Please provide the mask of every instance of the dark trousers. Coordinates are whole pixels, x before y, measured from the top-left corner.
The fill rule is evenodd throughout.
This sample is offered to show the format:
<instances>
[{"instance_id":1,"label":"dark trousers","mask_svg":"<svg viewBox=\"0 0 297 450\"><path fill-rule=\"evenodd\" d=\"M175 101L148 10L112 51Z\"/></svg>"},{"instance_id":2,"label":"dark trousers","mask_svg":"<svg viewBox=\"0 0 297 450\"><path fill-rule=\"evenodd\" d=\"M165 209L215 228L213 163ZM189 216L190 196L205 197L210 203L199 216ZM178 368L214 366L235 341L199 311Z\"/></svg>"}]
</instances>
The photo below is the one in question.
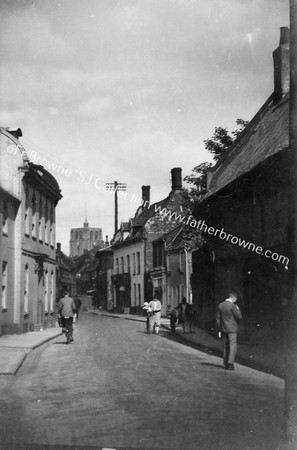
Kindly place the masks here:
<instances>
[{"instance_id":1,"label":"dark trousers","mask_svg":"<svg viewBox=\"0 0 297 450\"><path fill-rule=\"evenodd\" d=\"M71 338L73 334L73 317L66 318L62 317L61 316L62 322L62 327L64 328L68 328L68 329L70 333Z\"/></svg>"},{"instance_id":2,"label":"dark trousers","mask_svg":"<svg viewBox=\"0 0 297 450\"><path fill-rule=\"evenodd\" d=\"M223 332L222 334L223 348L223 361L224 365L229 364L234 364L237 351L237 333L235 332Z\"/></svg>"}]
</instances>

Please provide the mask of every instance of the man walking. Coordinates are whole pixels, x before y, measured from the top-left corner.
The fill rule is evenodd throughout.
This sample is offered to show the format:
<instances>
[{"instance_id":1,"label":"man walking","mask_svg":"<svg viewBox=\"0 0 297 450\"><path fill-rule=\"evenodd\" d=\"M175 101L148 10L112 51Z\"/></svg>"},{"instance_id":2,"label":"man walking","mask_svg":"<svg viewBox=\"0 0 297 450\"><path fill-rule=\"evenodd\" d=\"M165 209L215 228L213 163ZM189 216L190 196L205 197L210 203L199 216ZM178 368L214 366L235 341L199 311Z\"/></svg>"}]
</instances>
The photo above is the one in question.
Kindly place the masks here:
<instances>
[{"instance_id":1,"label":"man walking","mask_svg":"<svg viewBox=\"0 0 297 450\"><path fill-rule=\"evenodd\" d=\"M160 300L158 300L155 296L152 301L149 303L149 307L151 312L151 314L149 318L149 323L148 334L153 333L158 335L159 333L160 324L161 318L161 310L162 306Z\"/></svg>"},{"instance_id":2,"label":"man walking","mask_svg":"<svg viewBox=\"0 0 297 450\"><path fill-rule=\"evenodd\" d=\"M239 323L242 317L239 307L235 303L237 300L237 294L234 292L230 292L229 297L223 302L219 304L216 318L219 329L219 335L221 334L223 342L223 363L226 370L234 371L234 364L237 351L237 336L239 329Z\"/></svg>"},{"instance_id":3,"label":"man walking","mask_svg":"<svg viewBox=\"0 0 297 450\"><path fill-rule=\"evenodd\" d=\"M78 319L79 317L79 310L81 306L81 301L77 294L75 294L74 301L74 302L76 306L76 315Z\"/></svg>"},{"instance_id":4,"label":"man walking","mask_svg":"<svg viewBox=\"0 0 297 450\"><path fill-rule=\"evenodd\" d=\"M73 336L73 317L76 310L76 306L72 297L69 297L69 293L67 292L66 292L64 297L60 299L58 307L59 308L59 312L62 318L62 326L66 328L68 328L70 336L70 342L74 341Z\"/></svg>"}]
</instances>

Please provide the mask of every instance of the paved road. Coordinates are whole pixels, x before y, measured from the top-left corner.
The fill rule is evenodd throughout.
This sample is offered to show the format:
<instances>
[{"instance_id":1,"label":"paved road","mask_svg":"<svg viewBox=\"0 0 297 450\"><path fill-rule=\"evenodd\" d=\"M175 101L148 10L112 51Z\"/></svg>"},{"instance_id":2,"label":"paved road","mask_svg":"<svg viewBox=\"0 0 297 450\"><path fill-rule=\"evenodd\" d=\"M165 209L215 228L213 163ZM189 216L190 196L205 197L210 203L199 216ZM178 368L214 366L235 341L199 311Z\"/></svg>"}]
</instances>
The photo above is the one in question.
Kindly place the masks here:
<instances>
[{"instance_id":1,"label":"paved road","mask_svg":"<svg viewBox=\"0 0 297 450\"><path fill-rule=\"evenodd\" d=\"M160 336L145 335L143 323L93 315L83 311L75 329L75 342L67 346L62 336L30 353L16 377L0 376L0 448L15 449L20 444L33 448L33 444L53 446L48 448L61 448L66 445L75 448L151 449L200 450L269 450L284 449L280 441L283 400L283 380L242 366L237 366L236 372L226 372L221 366L221 359L201 352L173 339L168 331L162 330Z\"/></svg>"}]
</instances>

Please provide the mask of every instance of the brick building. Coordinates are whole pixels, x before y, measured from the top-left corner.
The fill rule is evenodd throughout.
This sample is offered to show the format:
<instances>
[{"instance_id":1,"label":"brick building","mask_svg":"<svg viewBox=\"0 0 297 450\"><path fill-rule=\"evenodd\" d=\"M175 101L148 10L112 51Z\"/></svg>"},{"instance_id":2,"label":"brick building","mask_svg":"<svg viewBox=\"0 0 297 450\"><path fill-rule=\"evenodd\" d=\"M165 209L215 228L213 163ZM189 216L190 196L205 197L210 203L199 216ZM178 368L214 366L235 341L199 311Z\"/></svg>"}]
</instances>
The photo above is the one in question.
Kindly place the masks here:
<instances>
[{"instance_id":1,"label":"brick building","mask_svg":"<svg viewBox=\"0 0 297 450\"><path fill-rule=\"evenodd\" d=\"M1 128L0 133L0 266L1 300L0 321L1 333L25 332L31 330L36 330L55 325L56 271L55 240L55 208L62 196L57 182L54 177L41 166L31 163L19 139L22 135L21 129L11 131Z\"/></svg>"},{"instance_id":2,"label":"brick building","mask_svg":"<svg viewBox=\"0 0 297 450\"><path fill-rule=\"evenodd\" d=\"M128 228L122 227L116 235L112 247L114 254L114 273L112 279L114 286L114 296L115 308L120 311L140 312L144 301L150 301L154 292L158 294L163 304L163 314L166 310L166 297L164 296L165 288L163 276L155 276L153 256L153 242L167 232L177 227L179 223L178 215L181 213L185 201L183 193L181 168L175 168L171 170L172 180L172 187L171 191L167 197L161 201L154 204L150 204L150 186L142 186L142 195L143 205L139 207L135 214L134 218L130 219Z\"/></svg>"},{"instance_id":3,"label":"brick building","mask_svg":"<svg viewBox=\"0 0 297 450\"><path fill-rule=\"evenodd\" d=\"M233 145L219 160L209 176L207 193L197 208L196 215L204 218L206 224L219 232L214 236L206 232L208 243L193 255L193 300L199 312L200 325L209 330L215 327L215 311L219 302L225 299L230 289L236 290L239 294L239 304L243 311L244 321L242 329L242 338L251 341L267 340L273 344L280 338L284 324L284 308L287 302L288 270L288 227L289 223L288 210L288 200L287 163L289 136L289 30L282 27L280 44L273 54L274 62L274 91Z\"/></svg>"}]
</instances>

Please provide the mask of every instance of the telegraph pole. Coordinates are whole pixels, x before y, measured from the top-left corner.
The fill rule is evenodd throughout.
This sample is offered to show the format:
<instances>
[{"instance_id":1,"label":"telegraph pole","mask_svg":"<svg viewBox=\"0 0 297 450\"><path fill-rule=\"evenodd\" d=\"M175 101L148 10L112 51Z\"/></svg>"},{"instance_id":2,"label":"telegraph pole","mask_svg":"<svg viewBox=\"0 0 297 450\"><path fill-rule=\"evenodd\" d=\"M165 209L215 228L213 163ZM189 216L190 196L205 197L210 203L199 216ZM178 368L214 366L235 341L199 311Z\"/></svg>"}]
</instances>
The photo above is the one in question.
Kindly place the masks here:
<instances>
[{"instance_id":1,"label":"telegraph pole","mask_svg":"<svg viewBox=\"0 0 297 450\"><path fill-rule=\"evenodd\" d=\"M108 191L114 191L114 235L115 235L118 229L118 194L117 196L118 191L126 191L126 189L127 185L124 183L119 183L116 181L112 182L114 183L106 183L106 187Z\"/></svg>"},{"instance_id":2,"label":"telegraph pole","mask_svg":"<svg viewBox=\"0 0 297 450\"><path fill-rule=\"evenodd\" d=\"M289 263L289 286L290 290L289 295L287 313L287 317L288 323L287 330L285 389L285 437L292 449L297 449L297 0L290 0L290 79L289 122L289 150L288 163L289 203L290 207L289 214L289 233L288 238L290 262Z\"/></svg>"}]
</instances>

